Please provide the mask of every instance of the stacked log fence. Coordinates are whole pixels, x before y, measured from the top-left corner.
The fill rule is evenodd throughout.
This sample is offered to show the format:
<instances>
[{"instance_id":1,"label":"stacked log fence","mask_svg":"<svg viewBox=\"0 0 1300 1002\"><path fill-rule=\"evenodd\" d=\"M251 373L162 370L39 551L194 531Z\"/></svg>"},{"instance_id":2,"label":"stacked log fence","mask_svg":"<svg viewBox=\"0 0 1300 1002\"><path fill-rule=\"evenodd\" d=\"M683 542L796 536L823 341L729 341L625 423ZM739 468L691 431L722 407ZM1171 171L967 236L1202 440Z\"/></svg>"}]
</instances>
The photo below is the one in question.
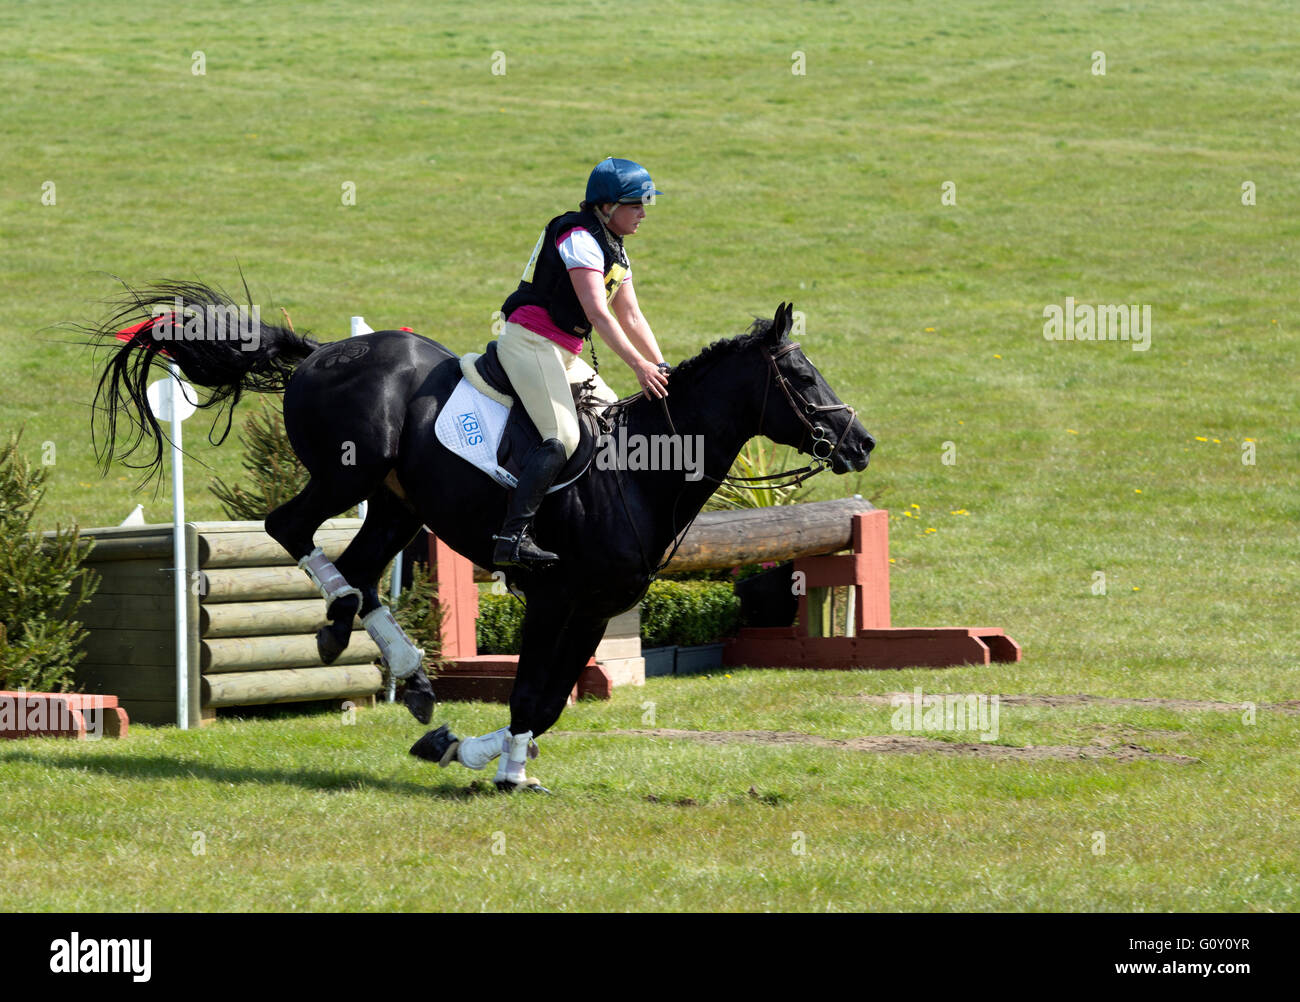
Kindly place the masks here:
<instances>
[{"instance_id":1,"label":"stacked log fence","mask_svg":"<svg viewBox=\"0 0 1300 1002\"><path fill-rule=\"evenodd\" d=\"M314 636L324 621L324 601L307 576L257 522L195 522L186 524L187 634L191 726L213 718L221 708L285 702L368 698L382 686L377 647L356 621L351 643L332 666L321 665ZM90 633L84 645L86 657L74 674L81 689L116 694L134 722L175 723L176 719L176 651L172 525L146 525L84 530L82 535L96 541L85 561L101 575L101 583L89 605L78 616ZM319 528L314 539L335 561L362 524L359 519L333 519Z\"/></svg>"}]
</instances>

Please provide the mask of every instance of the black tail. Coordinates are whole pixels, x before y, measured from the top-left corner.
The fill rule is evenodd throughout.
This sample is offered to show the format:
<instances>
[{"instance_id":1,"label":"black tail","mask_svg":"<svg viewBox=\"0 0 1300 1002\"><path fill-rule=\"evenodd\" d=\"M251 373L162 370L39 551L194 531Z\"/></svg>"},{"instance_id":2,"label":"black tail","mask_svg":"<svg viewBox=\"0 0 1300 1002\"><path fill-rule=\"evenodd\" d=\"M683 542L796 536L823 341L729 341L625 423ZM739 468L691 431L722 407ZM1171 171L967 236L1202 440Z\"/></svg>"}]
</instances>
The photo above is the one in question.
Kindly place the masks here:
<instances>
[{"instance_id":1,"label":"black tail","mask_svg":"<svg viewBox=\"0 0 1300 1002\"><path fill-rule=\"evenodd\" d=\"M98 344L122 343L113 351L99 381L95 398L96 424L102 423L102 437L92 429L96 452L107 472L115 458L132 467L146 470L145 483L161 471L165 437L147 402L146 392L155 360L163 352L177 363L187 380L211 391L200 407L218 409L209 438L218 446L229 435L234 409L244 392L282 392L296 365L321 346L283 326L262 322L258 308L240 308L225 295L197 282L163 281L137 291L124 283L125 293L114 302L115 312L96 328L83 328ZM132 439L122 447L117 441L117 419L124 412L134 426ZM148 462L126 462L142 446L153 449ZM223 405L227 405L224 430L214 438Z\"/></svg>"}]
</instances>

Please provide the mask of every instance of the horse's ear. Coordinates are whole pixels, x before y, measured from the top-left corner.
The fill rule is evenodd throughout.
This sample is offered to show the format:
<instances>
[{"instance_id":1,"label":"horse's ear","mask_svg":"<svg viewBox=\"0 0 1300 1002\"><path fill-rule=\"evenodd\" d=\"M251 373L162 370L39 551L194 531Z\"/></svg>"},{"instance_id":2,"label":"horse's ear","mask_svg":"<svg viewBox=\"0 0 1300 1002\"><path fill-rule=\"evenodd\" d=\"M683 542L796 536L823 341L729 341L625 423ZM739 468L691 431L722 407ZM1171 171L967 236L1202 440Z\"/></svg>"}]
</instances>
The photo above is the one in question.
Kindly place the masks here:
<instances>
[{"instance_id":1,"label":"horse's ear","mask_svg":"<svg viewBox=\"0 0 1300 1002\"><path fill-rule=\"evenodd\" d=\"M792 328L792 319L793 309L792 304L783 303L777 307L769 333L769 339L773 345L788 336Z\"/></svg>"}]
</instances>

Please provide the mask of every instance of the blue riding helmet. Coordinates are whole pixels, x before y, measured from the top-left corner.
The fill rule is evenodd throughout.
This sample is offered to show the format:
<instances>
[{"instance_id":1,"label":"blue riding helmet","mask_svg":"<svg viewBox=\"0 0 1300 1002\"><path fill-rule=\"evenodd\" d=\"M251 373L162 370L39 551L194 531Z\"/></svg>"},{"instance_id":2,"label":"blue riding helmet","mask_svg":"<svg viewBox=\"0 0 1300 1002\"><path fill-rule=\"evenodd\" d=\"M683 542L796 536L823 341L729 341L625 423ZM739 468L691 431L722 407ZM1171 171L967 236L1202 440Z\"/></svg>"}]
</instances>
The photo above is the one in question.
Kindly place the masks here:
<instances>
[{"instance_id":1,"label":"blue riding helmet","mask_svg":"<svg viewBox=\"0 0 1300 1002\"><path fill-rule=\"evenodd\" d=\"M655 189L649 173L644 167L630 160L610 157L598 164L591 172L586 189L586 201L594 205L613 202L620 203L637 203L663 193Z\"/></svg>"}]
</instances>

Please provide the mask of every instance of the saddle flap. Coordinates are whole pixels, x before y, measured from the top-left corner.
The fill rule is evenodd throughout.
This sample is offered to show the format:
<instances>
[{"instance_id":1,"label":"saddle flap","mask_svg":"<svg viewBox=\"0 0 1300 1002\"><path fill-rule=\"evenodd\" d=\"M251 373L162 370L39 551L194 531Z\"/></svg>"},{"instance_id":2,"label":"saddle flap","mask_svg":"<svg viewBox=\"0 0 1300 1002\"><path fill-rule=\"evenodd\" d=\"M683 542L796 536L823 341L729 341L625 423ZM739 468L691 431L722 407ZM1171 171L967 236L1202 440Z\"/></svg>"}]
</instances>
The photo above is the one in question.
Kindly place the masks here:
<instances>
[{"instance_id":1,"label":"saddle flap","mask_svg":"<svg viewBox=\"0 0 1300 1002\"><path fill-rule=\"evenodd\" d=\"M498 344L496 340L491 340L487 345L483 354L476 357L473 364L475 369L486 384L498 392L513 398L517 398L510 379L500 361L498 355Z\"/></svg>"},{"instance_id":2,"label":"saddle flap","mask_svg":"<svg viewBox=\"0 0 1300 1002\"><path fill-rule=\"evenodd\" d=\"M534 424L522 407L512 408L498 446L496 456L498 465L516 478L521 472L524 462L533 449L541 443L541 437ZM552 493L579 478L590 466L594 458L601 432L595 416L586 410L579 410L580 437L579 444L556 478L548 493Z\"/></svg>"},{"instance_id":3,"label":"saddle flap","mask_svg":"<svg viewBox=\"0 0 1300 1002\"><path fill-rule=\"evenodd\" d=\"M510 399L493 390L488 394L465 370L470 369L477 378L478 370L469 363L461 366L463 377L440 411L435 422L435 433L441 444L506 487L514 488L521 470L522 461L542 439L523 407L512 406ZM548 493L553 493L580 477L593 461L601 430L593 413L580 408L581 439L578 448L558 476Z\"/></svg>"}]
</instances>

